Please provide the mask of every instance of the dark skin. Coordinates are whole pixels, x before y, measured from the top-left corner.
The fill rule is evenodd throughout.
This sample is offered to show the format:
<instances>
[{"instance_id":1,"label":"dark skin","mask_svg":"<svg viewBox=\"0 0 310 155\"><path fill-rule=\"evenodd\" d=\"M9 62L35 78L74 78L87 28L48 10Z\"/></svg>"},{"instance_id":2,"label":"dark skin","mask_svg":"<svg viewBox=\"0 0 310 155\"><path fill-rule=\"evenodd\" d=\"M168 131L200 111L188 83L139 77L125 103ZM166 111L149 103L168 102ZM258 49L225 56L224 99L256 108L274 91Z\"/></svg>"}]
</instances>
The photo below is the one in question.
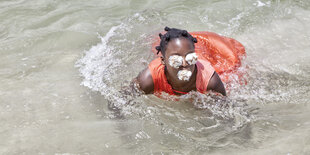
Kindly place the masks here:
<instances>
[{"instance_id":1,"label":"dark skin","mask_svg":"<svg viewBox=\"0 0 310 155\"><path fill-rule=\"evenodd\" d=\"M195 52L194 44L185 38L177 38L172 40L168 43L166 48L165 55L161 57L162 61L162 64L166 66L165 69L165 74L168 82L172 87L175 90L183 92L189 92L193 90L196 91L196 79L197 69L196 65L189 65L185 60L186 55ZM154 87L152 76L150 71L147 67L141 72L136 79L138 84L139 84L140 88L145 94L149 94L153 93ZM217 92L225 96L226 96L226 92L223 84L218 74L215 71L208 84L207 89L208 91L212 91ZM183 61L182 65L177 69L169 65L168 59L173 55L178 55L183 57ZM191 71L193 73L188 81L179 80L177 76L178 71L184 69ZM176 92L174 94L182 95Z\"/></svg>"}]
</instances>

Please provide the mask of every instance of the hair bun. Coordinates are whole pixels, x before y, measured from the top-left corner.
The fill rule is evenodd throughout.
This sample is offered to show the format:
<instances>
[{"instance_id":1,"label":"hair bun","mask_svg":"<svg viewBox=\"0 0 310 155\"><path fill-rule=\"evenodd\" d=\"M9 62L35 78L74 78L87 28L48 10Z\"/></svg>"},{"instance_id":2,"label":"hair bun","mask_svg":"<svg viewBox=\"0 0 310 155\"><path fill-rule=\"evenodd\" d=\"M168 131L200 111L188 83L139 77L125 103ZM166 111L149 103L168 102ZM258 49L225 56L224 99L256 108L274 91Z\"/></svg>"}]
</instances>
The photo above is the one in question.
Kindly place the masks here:
<instances>
[{"instance_id":1,"label":"hair bun","mask_svg":"<svg viewBox=\"0 0 310 155\"><path fill-rule=\"evenodd\" d=\"M157 51L161 51L161 47L160 46L156 46L155 48Z\"/></svg>"},{"instance_id":2,"label":"hair bun","mask_svg":"<svg viewBox=\"0 0 310 155\"><path fill-rule=\"evenodd\" d=\"M166 34L165 40L168 41L170 40L170 35L168 34Z\"/></svg>"},{"instance_id":3,"label":"hair bun","mask_svg":"<svg viewBox=\"0 0 310 155\"><path fill-rule=\"evenodd\" d=\"M195 38L193 38L193 42L196 43L197 43L197 39Z\"/></svg>"},{"instance_id":4,"label":"hair bun","mask_svg":"<svg viewBox=\"0 0 310 155\"><path fill-rule=\"evenodd\" d=\"M166 26L164 29L166 31L170 31L171 29L170 28Z\"/></svg>"},{"instance_id":5,"label":"hair bun","mask_svg":"<svg viewBox=\"0 0 310 155\"><path fill-rule=\"evenodd\" d=\"M188 32L186 30L182 30L182 36L186 36L184 37L188 36Z\"/></svg>"},{"instance_id":6,"label":"hair bun","mask_svg":"<svg viewBox=\"0 0 310 155\"><path fill-rule=\"evenodd\" d=\"M161 47L160 46L156 46L155 48L157 51L157 53L158 55L161 50Z\"/></svg>"}]
</instances>

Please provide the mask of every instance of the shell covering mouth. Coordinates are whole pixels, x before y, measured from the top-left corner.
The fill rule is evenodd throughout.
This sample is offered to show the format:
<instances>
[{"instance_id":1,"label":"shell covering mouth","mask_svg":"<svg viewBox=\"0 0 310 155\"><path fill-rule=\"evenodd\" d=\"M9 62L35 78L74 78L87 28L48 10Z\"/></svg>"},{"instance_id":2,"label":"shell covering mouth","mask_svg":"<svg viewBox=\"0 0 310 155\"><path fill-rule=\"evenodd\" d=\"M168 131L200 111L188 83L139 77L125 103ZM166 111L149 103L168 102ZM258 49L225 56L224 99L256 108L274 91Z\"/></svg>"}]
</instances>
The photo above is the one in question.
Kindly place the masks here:
<instances>
[{"instance_id":1,"label":"shell covering mouth","mask_svg":"<svg viewBox=\"0 0 310 155\"><path fill-rule=\"evenodd\" d=\"M190 78L192 74L192 72L188 70L184 69L179 71L178 71L177 75L179 80L188 81L189 81Z\"/></svg>"}]
</instances>

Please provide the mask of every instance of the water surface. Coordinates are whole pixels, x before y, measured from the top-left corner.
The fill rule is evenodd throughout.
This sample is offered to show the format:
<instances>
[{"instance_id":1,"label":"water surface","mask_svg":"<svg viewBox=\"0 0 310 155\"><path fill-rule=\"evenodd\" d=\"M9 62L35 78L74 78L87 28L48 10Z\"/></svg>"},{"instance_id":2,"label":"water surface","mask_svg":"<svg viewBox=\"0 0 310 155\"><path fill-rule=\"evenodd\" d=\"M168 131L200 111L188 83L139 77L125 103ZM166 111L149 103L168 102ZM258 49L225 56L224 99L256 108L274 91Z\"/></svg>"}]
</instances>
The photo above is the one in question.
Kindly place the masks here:
<instances>
[{"instance_id":1,"label":"water surface","mask_svg":"<svg viewBox=\"0 0 310 155\"><path fill-rule=\"evenodd\" d=\"M120 0L64 1L56 0L52 1L36 0L30 1L20 0L2 1L0 3L0 122L0 154L228 154L310 154L310 96L310 28L310 3L306 0L208 0L180 1L174 0L164 1ZM163 30L164 26L176 27L192 31L210 31L234 38L244 44L247 55L240 70L246 71L248 84L231 83L226 85L228 89L228 99L224 100L210 95L202 95L195 93L185 96L178 102L161 100L152 95L123 98L119 92L122 86L126 86L154 57L150 50L153 37ZM107 107L109 102L120 108L121 118L112 110ZM130 98L131 104L124 105ZM188 99L194 96L194 100Z\"/></svg>"}]
</instances>

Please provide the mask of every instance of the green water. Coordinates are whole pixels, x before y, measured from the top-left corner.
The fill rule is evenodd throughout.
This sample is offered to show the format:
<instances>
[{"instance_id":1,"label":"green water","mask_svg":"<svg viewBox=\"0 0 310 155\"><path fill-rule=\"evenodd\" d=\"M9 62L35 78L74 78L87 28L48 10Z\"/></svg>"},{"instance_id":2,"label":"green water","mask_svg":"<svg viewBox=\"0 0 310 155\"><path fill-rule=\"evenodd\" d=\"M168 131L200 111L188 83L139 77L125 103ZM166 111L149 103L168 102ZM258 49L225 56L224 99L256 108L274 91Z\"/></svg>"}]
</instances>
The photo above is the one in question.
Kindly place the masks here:
<instances>
[{"instance_id":1,"label":"green water","mask_svg":"<svg viewBox=\"0 0 310 155\"><path fill-rule=\"evenodd\" d=\"M310 154L310 70L310 3L306 0L215 0L171 1L114 0L74 1L14 0L8 1L0 0L0 154L50 154L65 155L88 154L297 154ZM176 27L190 31L210 31L237 39L245 46L247 55L241 68L247 72L248 85L230 84L227 100L215 99L207 95L191 94L196 100L183 99L179 102L165 101L151 95L134 98L132 105L122 105L126 100L122 98L118 91L140 72L154 58L150 50L153 37L163 30L164 26ZM118 119L116 114L108 108L108 101L121 108L122 119ZM220 107L224 104L231 105L227 108Z\"/></svg>"}]
</instances>

